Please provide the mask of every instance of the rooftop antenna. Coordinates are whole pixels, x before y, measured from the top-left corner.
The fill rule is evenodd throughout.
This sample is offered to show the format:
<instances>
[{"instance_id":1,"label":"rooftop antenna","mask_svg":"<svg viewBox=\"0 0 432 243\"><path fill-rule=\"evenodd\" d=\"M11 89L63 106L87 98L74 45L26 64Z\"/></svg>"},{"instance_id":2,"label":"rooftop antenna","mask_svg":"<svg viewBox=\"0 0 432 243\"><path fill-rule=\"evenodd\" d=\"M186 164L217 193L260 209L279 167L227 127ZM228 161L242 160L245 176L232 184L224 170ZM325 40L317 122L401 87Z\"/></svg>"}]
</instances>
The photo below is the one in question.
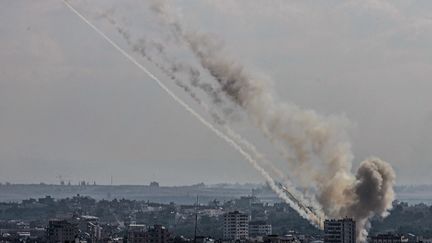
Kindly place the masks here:
<instances>
[{"instance_id":1,"label":"rooftop antenna","mask_svg":"<svg viewBox=\"0 0 432 243\"><path fill-rule=\"evenodd\" d=\"M198 201L199 199L197 194L195 208L195 219L194 234L194 243L198 242L197 241L197 227L198 213L197 209L198 205L199 202Z\"/></svg>"}]
</instances>

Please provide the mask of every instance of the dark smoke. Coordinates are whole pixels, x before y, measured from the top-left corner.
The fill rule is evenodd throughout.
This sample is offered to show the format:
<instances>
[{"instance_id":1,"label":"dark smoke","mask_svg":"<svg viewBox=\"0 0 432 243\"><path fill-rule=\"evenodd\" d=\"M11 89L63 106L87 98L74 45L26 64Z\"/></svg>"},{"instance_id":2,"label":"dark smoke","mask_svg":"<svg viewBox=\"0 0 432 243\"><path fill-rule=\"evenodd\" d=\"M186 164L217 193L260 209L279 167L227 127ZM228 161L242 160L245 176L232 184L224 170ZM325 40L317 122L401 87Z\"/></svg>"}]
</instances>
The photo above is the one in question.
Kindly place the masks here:
<instances>
[{"instance_id":1,"label":"dark smoke","mask_svg":"<svg viewBox=\"0 0 432 243\"><path fill-rule=\"evenodd\" d=\"M241 65L233 61L213 39L206 34L193 33L186 31L182 24L170 10L166 1L153 1L152 6L155 11L168 25L173 33L188 46L200 63L203 69L207 70L218 84L223 94L245 110L256 126L260 128L273 144L281 150L298 181L302 181L315 188L316 193L315 197L328 217L340 217L351 216L357 221L359 241L366 241L369 219L375 215L385 217L394 198L393 186L395 178L394 172L389 164L378 159L367 160L362 163L355 176L351 173L353 156L351 151L351 147L344 128L346 120L342 118L322 116L311 110L305 110L293 104L280 103L276 101L270 82L259 78L249 72Z\"/></svg>"},{"instance_id":2,"label":"dark smoke","mask_svg":"<svg viewBox=\"0 0 432 243\"><path fill-rule=\"evenodd\" d=\"M363 231L357 232L360 234L360 238L363 239L367 237L367 230L369 227L368 219L376 215L383 217L387 216L388 212L388 209L392 207L392 203L394 199L394 182L396 178L395 174L391 166L387 163L377 158L372 158L374 159L367 160L361 163L356 175L356 182L353 188L346 191L347 197L353 198L353 203L344 210L346 215L353 218L358 219L358 224L363 225Z\"/></svg>"}]
</instances>

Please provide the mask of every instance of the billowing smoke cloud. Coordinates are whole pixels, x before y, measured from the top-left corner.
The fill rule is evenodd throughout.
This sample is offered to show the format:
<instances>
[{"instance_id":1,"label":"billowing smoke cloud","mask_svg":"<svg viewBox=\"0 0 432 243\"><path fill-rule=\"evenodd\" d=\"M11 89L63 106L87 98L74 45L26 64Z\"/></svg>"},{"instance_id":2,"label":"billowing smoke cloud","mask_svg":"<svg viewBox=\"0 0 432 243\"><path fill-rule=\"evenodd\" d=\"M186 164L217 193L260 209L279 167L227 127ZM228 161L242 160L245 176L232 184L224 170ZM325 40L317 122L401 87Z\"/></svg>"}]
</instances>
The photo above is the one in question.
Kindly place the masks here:
<instances>
[{"instance_id":1,"label":"billowing smoke cloud","mask_svg":"<svg viewBox=\"0 0 432 243\"><path fill-rule=\"evenodd\" d=\"M393 189L395 178L395 173L389 164L377 158L372 158L361 163L356 175L356 181L352 187L345 191L348 198L352 198L353 200L342 212L349 216L357 219L359 224L364 226L361 232L359 232L361 239L365 239L369 225L368 219L376 214L377 215L383 217L387 216L388 212L388 209L392 207L392 203L394 199L394 193Z\"/></svg>"},{"instance_id":2,"label":"billowing smoke cloud","mask_svg":"<svg viewBox=\"0 0 432 243\"><path fill-rule=\"evenodd\" d=\"M267 160L263 154L258 151L256 147L228 126L227 120L221 115L214 111L204 102L199 97L191 87L199 88L212 98L213 103L220 105L222 103L223 92L215 90L210 84L202 82L200 78L200 73L196 68L181 62L177 62L172 58L168 57L164 47L161 43L153 40L149 41L142 38L134 40L127 28L118 23L113 17L113 12L109 11L100 15L109 21L123 38L133 51L139 54L144 58L155 66L187 94L210 115L214 123L218 124L226 135L247 153L252 164L266 179L269 187L303 217L310 220L312 224L322 228L322 220L324 215L318 203L314 201L314 198L304 197L283 173L271 161ZM191 86L185 83L179 75L186 73ZM156 61L162 58L164 63ZM273 179L277 177L278 183ZM224 116L230 113L224 112Z\"/></svg>"},{"instance_id":3,"label":"billowing smoke cloud","mask_svg":"<svg viewBox=\"0 0 432 243\"><path fill-rule=\"evenodd\" d=\"M176 102L206 127L236 150L267 180L268 184L274 192L287 202L291 207L299 212L301 216L309 219L313 223L320 227L320 218L311 210L305 207L291 194L286 194L283 187L278 186L271 176L253 157L244 147L228 135L222 132L198 113L180 98L158 78L151 72L123 49L97 27L94 25L83 15L65 0L63 2L69 9L73 13L92 29L96 32L112 46L116 50L128 59L128 60L142 71L147 74L149 78L156 82L160 88L164 91ZM129 41L130 36L123 32L123 36ZM152 58L146 57L150 60Z\"/></svg>"},{"instance_id":4,"label":"billowing smoke cloud","mask_svg":"<svg viewBox=\"0 0 432 243\"><path fill-rule=\"evenodd\" d=\"M358 241L365 241L370 218L376 215L385 217L391 207L394 196L393 186L395 179L394 171L388 163L378 159L372 159L362 162L355 176L351 171L353 157L350 144L345 129L348 123L346 119L338 117L328 117L322 116L311 110L306 110L292 104L278 102L275 97L271 83L249 72L240 64L229 58L227 54L223 52L221 45L205 34L187 32L182 25L170 11L164 1L154 1L151 8L166 21L177 38L188 46L198 60L203 69L207 70L221 88L213 91L212 95L217 96L223 95L227 97L234 103L245 110L251 120L279 150L286 159L291 170L291 177L296 179L297 183L314 188L316 198L327 217L353 217L357 222Z\"/></svg>"},{"instance_id":5,"label":"billowing smoke cloud","mask_svg":"<svg viewBox=\"0 0 432 243\"><path fill-rule=\"evenodd\" d=\"M255 147L246 141L227 126L227 122L223 117L212 111L194 92L190 86L201 89L215 105L220 105L227 98L245 111L253 122L270 140L287 160L291 171L290 176L299 184L313 188L314 198L302 195L291 185L285 195L275 184L274 181L265 170L258 166L258 168L266 178L274 191L296 208L299 212L318 226L322 211L328 217L352 217L357 221L359 241L366 240L369 219L375 215L385 217L392 204L394 197L393 187L395 176L389 164L378 159L372 159L362 162L355 176L351 172L353 155L344 128L348 122L341 117L324 117L311 110L305 110L293 104L277 102L270 82L247 71L243 66L229 58L222 50L223 46L207 35L186 32L181 24L169 10L163 1L155 1L152 7L169 25L178 42L185 42L198 60L202 69L206 70L216 81L218 87L202 82L200 71L187 63L174 61L165 54L164 45L158 42L141 39L136 42L132 41L130 35L125 29L116 24L117 30L132 48L161 70L208 112L216 123L224 127L225 133L253 155L255 160L265 162L279 178L285 177L283 172L277 169L258 152ZM150 54L153 50L168 66L156 62ZM189 85L185 84L177 75L186 72ZM311 213L305 205L312 205L316 211ZM109 21L115 25L115 20ZM299 203L292 204L293 200Z\"/></svg>"},{"instance_id":6,"label":"billowing smoke cloud","mask_svg":"<svg viewBox=\"0 0 432 243\"><path fill-rule=\"evenodd\" d=\"M356 177L351 174L352 156L350 145L340 127L346 122L335 117L329 118L320 116L313 111L304 110L292 104L276 103L271 88L267 82L257 79L245 71L243 67L226 59L207 42L208 38L197 37L189 34L185 39L202 64L221 86L223 92L237 104L245 109L248 115L270 140L274 144L280 149L287 160L295 178L299 178L299 182L305 185L314 187L317 192L316 197L326 214L332 217L352 216L357 222L359 240L365 240L368 220L376 214L384 217L394 198L392 187L394 183L394 172L388 164L379 160L366 161L362 163Z\"/></svg>"},{"instance_id":7,"label":"billowing smoke cloud","mask_svg":"<svg viewBox=\"0 0 432 243\"><path fill-rule=\"evenodd\" d=\"M187 42L203 67L211 74L221 87L221 94L225 95L246 111L254 122L270 139L275 144L281 144L285 155L292 151L297 156L288 159L291 165L304 175L310 174L312 184L317 190L316 198L327 216L337 217L350 216L357 220L359 241L364 241L369 227L369 219L375 215L386 216L394 198L393 188L395 177L394 172L389 164L378 159L372 159L362 162L356 176L350 173L352 156L348 144L338 132L337 126L333 127L334 120L320 116L312 111L305 111L294 105L276 103L273 98L271 90L267 83L244 71L243 67L218 54L208 42L184 33L180 25L176 23L175 33ZM260 172L274 191L292 207L317 226L321 226L321 214L305 206L302 195L294 195L290 190L295 188L279 187L269 173L259 165L254 156L258 157L261 155L248 152L245 147L254 152L255 147L240 139L234 139L237 135L226 128L227 135L216 128L176 95L153 74L126 52L68 3L64 1L67 7L123 55L144 72L181 106L204 125L242 154L253 167ZM130 45L130 35L120 27L119 31ZM188 92L189 87L178 81L178 85ZM159 52L163 50L162 46L157 45ZM321 163L312 163L315 159ZM147 55L148 61L153 60ZM321 170L322 174L314 173ZM309 166L303 168L304 163ZM173 81L176 77L172 76Z\"/></svg>"},{"instance_id":8,"label":"billowing smoke cloud","mask_svg":"<svg viewBox=\"0 0 432 243\"><path fill-rule=\"evenodd\" d=\"M282 172L271 161L267 160L263 154L259 152L255 146L229 127L228 122L224 116L231 113L226 111L222 116L213 110L203 101L199 97L194 91L191 86L200 89L210 97L213 103L220 105L224 103L221 91L217 91L211 84L203 82L200 77L200 71L186 63L178 62L168 56L163 45L155 40L148 41L141 37L135 41L131 36L130 31L125 27L118 23L113 17L113 11L107 11L100 16L108 20L110 24L114 26L117 31L131 48L131 50L139 54L154 65L188 95L209 114L213 121L215 123L222 127L224 133L232 139L253 157L253 159L269 169L268 173L264 168L259 170L270 174L284 184L278 185L272 180L268 181L268 185L288 203L295 206L301 215L309 219L312 217L314 222L319 227L321 223L320 220L324 217L322 212L318 210L320 206L310 198L305 198ZM190 86L183 81L179 74L187 74L186 78L189 82ZM311 211L310 206L315 206L315 210ZM162 58L163 63L156 60Z\"/></svg>"}]
</instances>

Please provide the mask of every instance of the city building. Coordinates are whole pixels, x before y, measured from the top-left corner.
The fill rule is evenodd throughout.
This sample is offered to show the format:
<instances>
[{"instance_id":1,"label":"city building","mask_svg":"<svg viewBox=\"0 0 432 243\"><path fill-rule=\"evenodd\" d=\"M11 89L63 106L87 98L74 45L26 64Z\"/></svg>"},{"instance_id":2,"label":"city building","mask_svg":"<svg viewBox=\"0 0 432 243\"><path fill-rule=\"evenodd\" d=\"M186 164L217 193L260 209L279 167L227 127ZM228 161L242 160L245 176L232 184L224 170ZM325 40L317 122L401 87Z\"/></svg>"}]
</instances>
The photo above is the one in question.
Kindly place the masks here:
<instances>
[{"instance_id":1,"label":"city building","mask_svg":"<svg viewBox=\"0 0 432 243\"><path fill-rule=\"evenodd\" d=\"M102 238L102 227L97 223L92 222L88 222L87 227L88 236L89 240L91 243L95 242L99 242Z\"/></svg>"},{"instance_id":2,"label":"city building","mask_svg":"<svg viewBox=\"0 0 432 243\"><path fill-rule=\"evenodd\" d=\"M356 243L356 224L354 220L349 218L343 218L345 219L335 220L326 220L324 223L324 243Z\"/></svg>"},{"instance_id":3,"label":"city building","mask_svg":"<svg viewBox=\"0 0 432 243\"><path fill-rule=\"evenodd\" d=\"M264 236L271 235L272 233L272 226L264 221L251 221L249 224L249 236L251 237Z\"/></svg>"},{"instance_id":4,"label":"city building","mask_svg":"<svg viewBox=\"0 0 432 243\"><path fill-rule=\"evenodd\" d=\"M171 236L169 232L164 226L160 225L156 225L149 227L146 226L141 224L131 224L128 228L128 241L126 242L135 243L169 243L171 240Z\"/></svg>"},{"instance_id":5,"label":"city building","mask_svg":"<svg viewBox=\"0 0 432 243\"><path fill-rule=\"evenodd\" d=\"M75 242L75 239L79 238L78 237L79 231L79 227L77 223L66 221L68 220L50 220L47 229L47 241L50 243L58 243L56 242L70 243Z\"/></svg>"},{"instance_id":6,"label":"city building","mask_svg":"<svg viewBox=\"0 0 432 243\"><path fill-rule=\"evenodd\" d=\"M232 240L230 241L238 240L247 239L249 235L249 216L238 211L235 211L224 214L223 219L224 217L223 230L223 236L224 240Z\"/></svg>"},{"instance_id":7,"label":"city building","mask_svg":"<svg viewBox=\"0 0 432 243\"><path fill-rule=\"evenodd\" d=\"M126 242L135 243L144 243L148 242L148 239L147 228L145 225L141 224L132 224L128 226L128 241Z\"/></svg>"},{"instance_id":8,"label":"city building","mask_svg":"<svg viewBox=\"0 0 432 243\"><path fill-rule=\"evenodd\" d=\"M408 242L408 238L398 234L393 234L390 233L386 234L379 234L375 236L370 237L369 243L404 243Z\"/></svg>"},{"instance_id":9,"label":"city building","mask_svg":"<svg viewBox=\"0 0 432 243\"><path fill-rule=\"evenodd\" d=\"M78 222L79 228L82 233L85 232L85 235L83 236L87 241L92 242L98 242L101 238L102 231L102 227L99 224L99 218L94 216L87 215L83 215L74 219Z\"/></svg>"},{"instance_id":10,"label":"city building","mask_svg":"<svg viewBox=\"0 0 432 243\"><path fill-rule=\"evenodd\" d=\"M170 238L171 238L170 234L166 228L164 226L160 225L155 225L148 228L148 237L149 243L166 243L170 242Z\"/></svg>"},{"instance_id":11,"label":"city building","mask_svg":"<svg viewBox=\"0 0 432 243\"><path fill-rule=\"evenodd\" d=\"M262 242L267 243L301 243L301 241L292 235L278 236L280 235L269 235L264 237Z\"/></svg>"}]
</instances>

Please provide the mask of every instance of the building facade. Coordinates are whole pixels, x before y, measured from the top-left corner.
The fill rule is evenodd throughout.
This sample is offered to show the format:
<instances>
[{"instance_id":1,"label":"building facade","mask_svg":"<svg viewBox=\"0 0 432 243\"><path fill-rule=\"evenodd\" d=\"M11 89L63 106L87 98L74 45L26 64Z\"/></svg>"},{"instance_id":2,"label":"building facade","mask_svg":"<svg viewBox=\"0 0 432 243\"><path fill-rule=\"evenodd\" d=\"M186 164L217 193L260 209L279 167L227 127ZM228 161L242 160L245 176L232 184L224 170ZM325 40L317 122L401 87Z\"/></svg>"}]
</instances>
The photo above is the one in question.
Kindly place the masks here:
<instances>
[{"instance_id":1,"label":"building facade","mask_svg":"<svg viewBox=\"0 0 432 243\"><path fill-rule=\"evenodd\" d=\"M142 225L132 224L134 225L129 225L128 230L128 242L131 243L169 243L173 240L171 240L171 236L169 232L164 226L160 225L156 225L149 227L144 226L146 225Z\"/></svg>"},{"instance_id":2,"label":"building facade","mask_svg":"<svg viewBox=\"0 0 432 243\"><path fill-rule=\"evenodd\" d=\"M56 242L70 243L75 242L75 239L79 238L78 237L79 231L79 227L77 223L66 221L68 220L50 220L48 226L46 233L47 231L47 241L50 243L58 243Z\"/></svg>"},{"instance_id":3,"label":"building facade","mask_svg":"<svg viewBox=\"0 0 432 243\"><path fill-rule=\"evenodd\" d=\"M92 243L97 242L101 240L102 228L99 224L99 218L94 216L87 215L83 215L76 218L75 217L75 221L78 223L81 234L81 238L85 239L88 243Z\"/></svg>"},{"instance_id":4,"label":"building facade","mask_svg":"<svg viewBox=\"0 0 432 243\"><path fill-rule=\"evenodd\" d=\"M148 228L148 235L149 243L166 243L170 242L170 240L171 236L169 232L164 226L160 225L155 225Z\"/></svg>"},{"instance_id":5,"label":"building facade","mask_svg":"<svg viewBox=\"0 0 432 243\"><path fill-rule=\"evenodd\" d=\"M388 233L389 234L379 234L370 238L370 242L373 243L407 243L408 241L408 239L401 235Z\"/></svg>"},{"instance_id":6,"label":"building facade","mask_svg":"<svg viewBox=\"0 0 432 243\"><path fill-rule=\"evenodd\" d=\"M324 243L356 243L356 224L354 220L349 218L344 218L346 219L334 220L326 220L324 223Z\"/></svg>"},{"instance_id":7,"label":"building facade","mask_svg":"<svg viewBox=\"0 0 432 243\"><path fill-rule=\"evenodd\" d=\"M249 236L252 237L264 236L271 235L272 233L272 226L264 221L253 221L249 223Z\"/></svg>"},{"instance_id":8,"label":"building facade","mask_svg":"<svg viewBox=\"0 0 432 243\"><path fill-rule=\"evenodd\" d=\"M134 243L146 243L148 242L148 238L147 229L146 225L138 224L132 224L128 226L128 238L127 242Z\"/></svg>"},{"instance_id":9,"label":"building facade","mask_svg":"<svg viewBox=\"0 0 432 243\"><path fill-rule=\"evenodd\" d=\"M224 214L223 234L224 240L228 240L233 241L237 240L248 239L249 235L249 216L238 211L233 211L235 212L231 212Z\"/></svg>"}]
</instances>

